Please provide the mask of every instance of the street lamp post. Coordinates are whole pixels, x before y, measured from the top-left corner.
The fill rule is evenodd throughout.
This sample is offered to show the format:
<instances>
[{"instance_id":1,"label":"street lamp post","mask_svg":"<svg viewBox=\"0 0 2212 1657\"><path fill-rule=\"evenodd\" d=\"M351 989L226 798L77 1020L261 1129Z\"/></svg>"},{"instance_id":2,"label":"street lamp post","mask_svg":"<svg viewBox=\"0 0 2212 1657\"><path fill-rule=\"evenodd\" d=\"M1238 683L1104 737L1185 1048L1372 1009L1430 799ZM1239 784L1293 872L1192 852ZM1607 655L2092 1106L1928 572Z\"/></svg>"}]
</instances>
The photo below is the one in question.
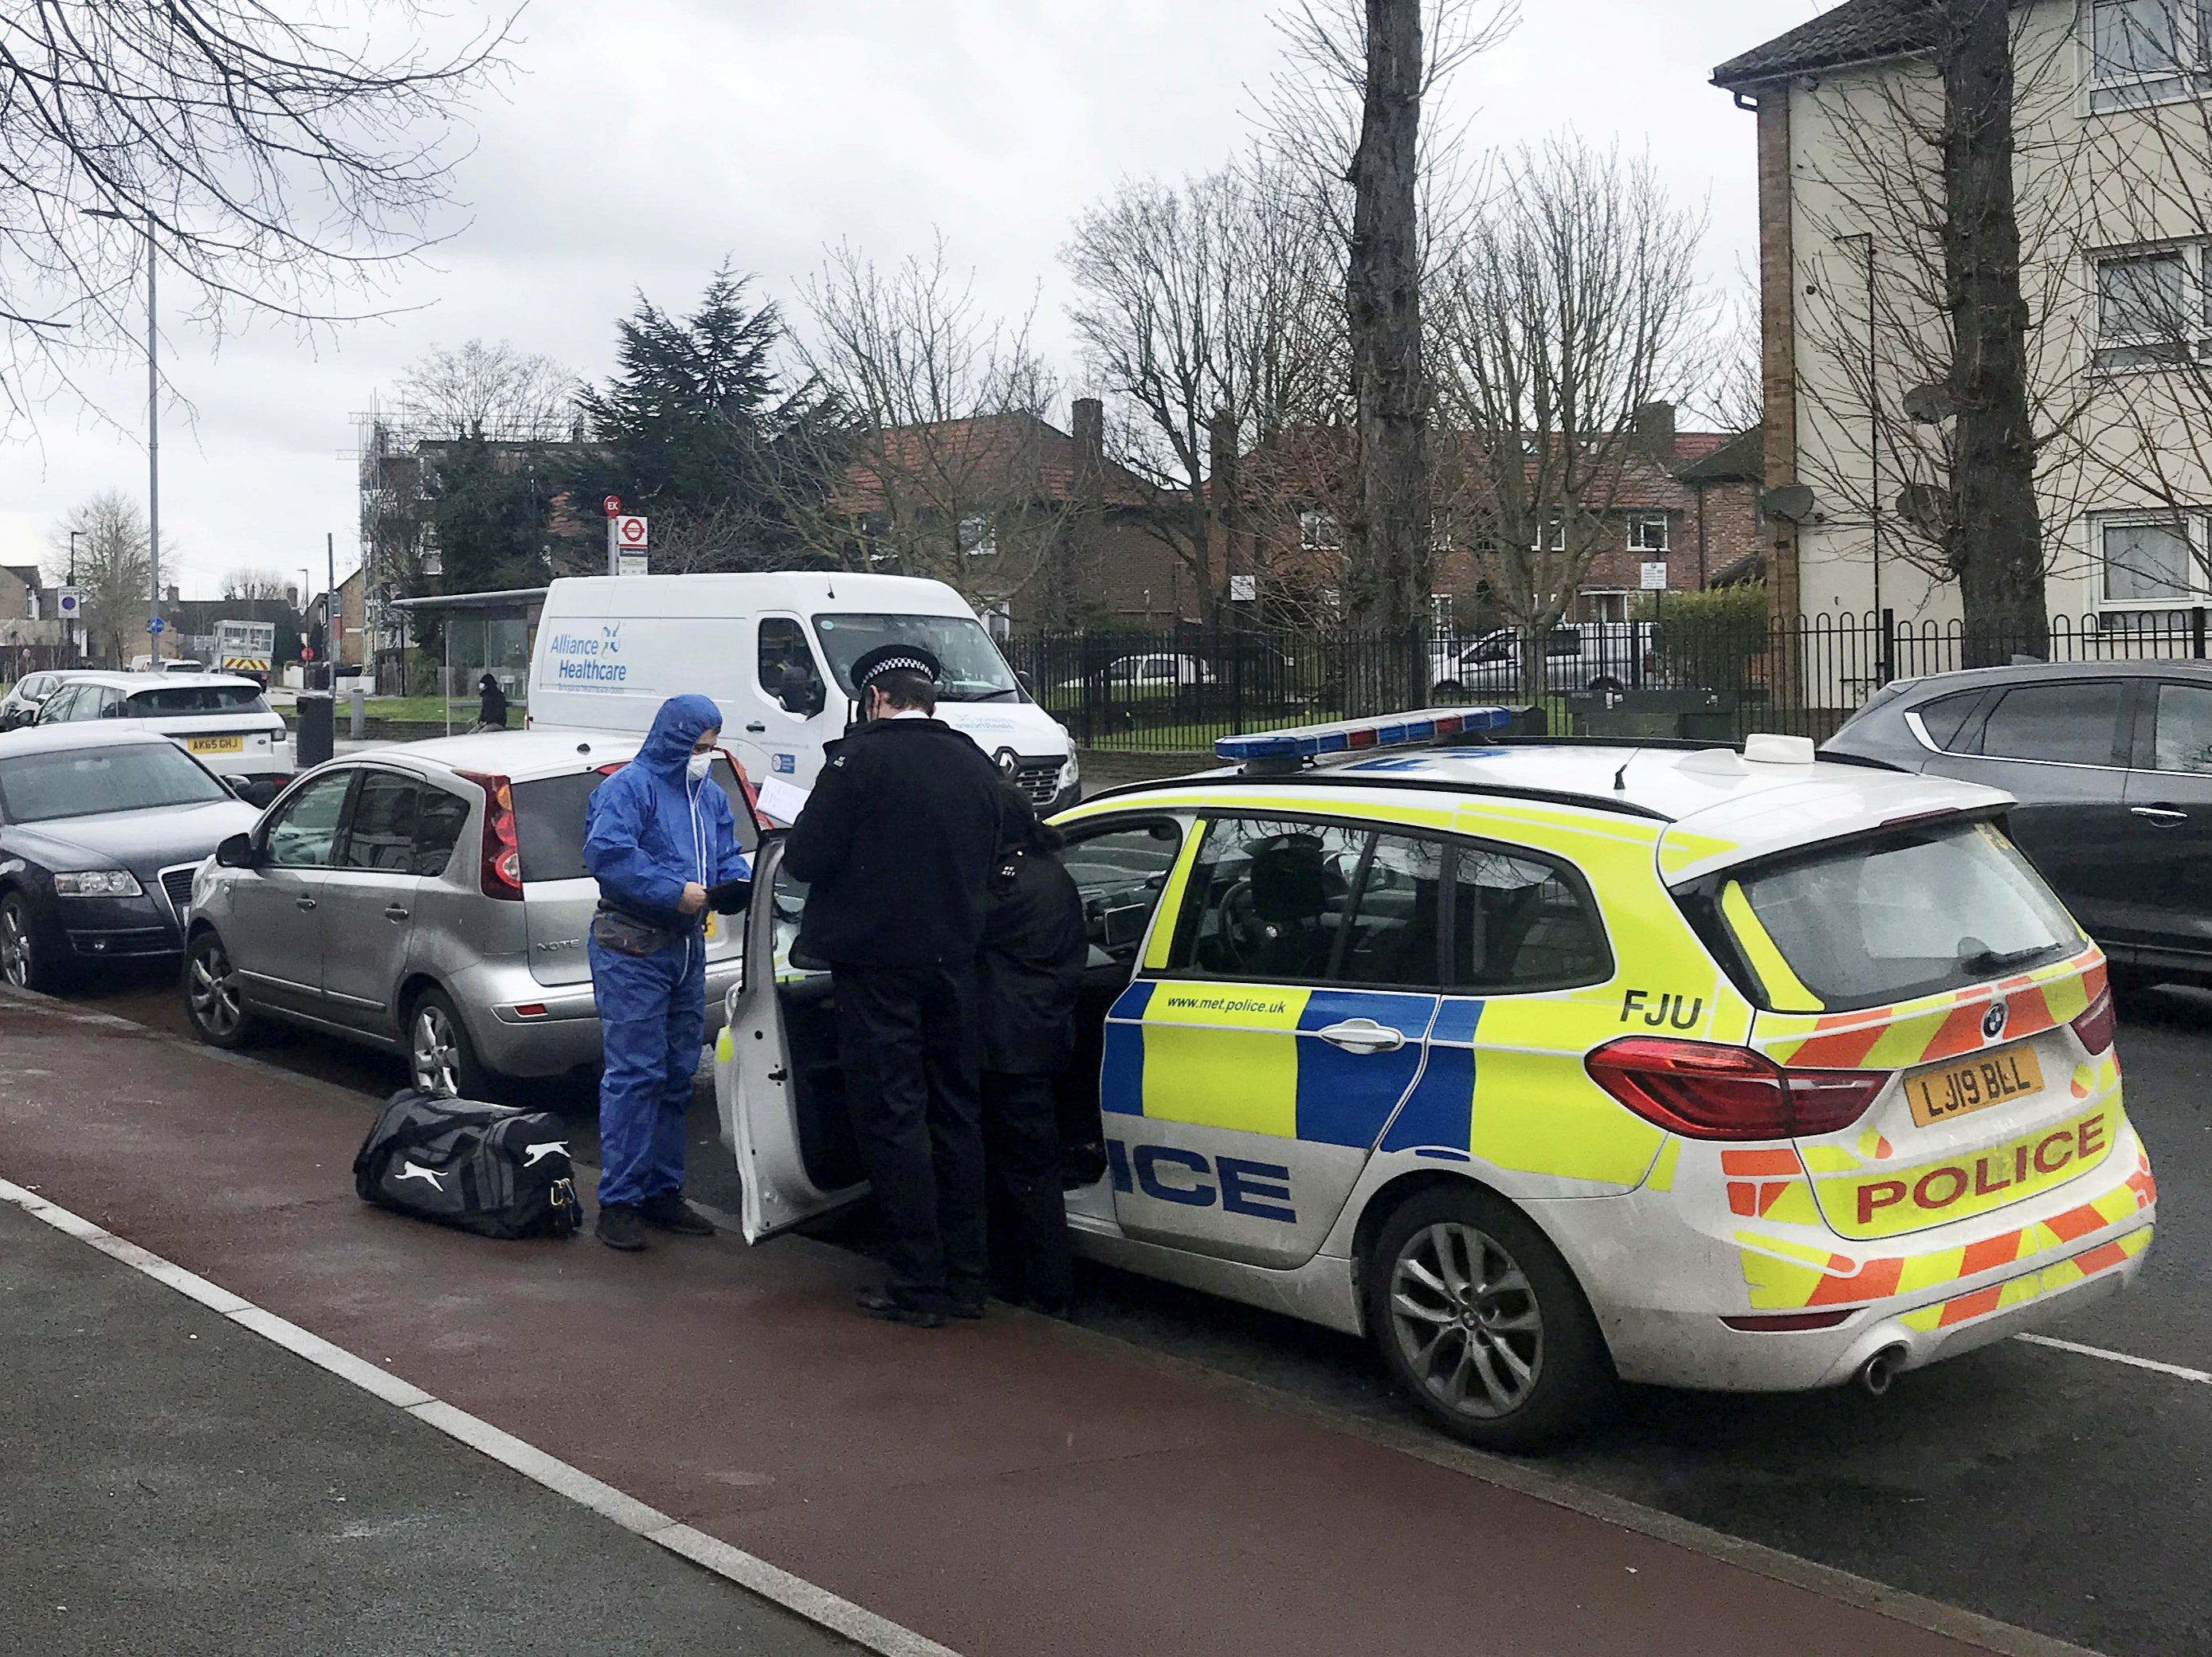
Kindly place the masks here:
<instances>
[{"instance_id":1,"label":"street lamp post","mask_svg":"<svg viewBox=\"0 0 2212 1657\"><path fill-rule=\"evenodd\" d=\"M159 544L159 392L157 339L157 264L154 219L149 213L144 219L147 261L147 342L149 552L149 652L157 664L161 654L161 635L154 628L161 620L161 593ZM88 216L125 222L135 222L136 215L113 209L82 209Z\"/></svg>"}]
</instances>

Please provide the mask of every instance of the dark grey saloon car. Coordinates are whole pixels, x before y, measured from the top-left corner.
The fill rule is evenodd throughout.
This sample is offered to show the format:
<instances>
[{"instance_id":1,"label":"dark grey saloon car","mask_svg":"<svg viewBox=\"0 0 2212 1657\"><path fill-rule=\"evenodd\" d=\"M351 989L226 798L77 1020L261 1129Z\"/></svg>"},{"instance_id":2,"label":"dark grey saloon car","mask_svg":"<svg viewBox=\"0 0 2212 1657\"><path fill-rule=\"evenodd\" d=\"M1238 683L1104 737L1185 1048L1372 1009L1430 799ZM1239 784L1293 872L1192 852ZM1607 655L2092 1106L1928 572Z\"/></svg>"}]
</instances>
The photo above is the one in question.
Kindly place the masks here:
<instances>
[{"instance_id":1,"label":"dark grey saloon car","mask_svg":"<svg viewBox=\"0 0 2212 1657\"><path fill-rule=\"evenodd\" d=\"M1822 751L1884 761L1906 768L1986 784L2011 792L2021 803L2009 816L2008 831L2111 957L2118 984L2178 980L2212 982L2212 663L2172 661L2015 665L1939 675L1892 683L1844 725Z\"/></svg>"}]
</instances>

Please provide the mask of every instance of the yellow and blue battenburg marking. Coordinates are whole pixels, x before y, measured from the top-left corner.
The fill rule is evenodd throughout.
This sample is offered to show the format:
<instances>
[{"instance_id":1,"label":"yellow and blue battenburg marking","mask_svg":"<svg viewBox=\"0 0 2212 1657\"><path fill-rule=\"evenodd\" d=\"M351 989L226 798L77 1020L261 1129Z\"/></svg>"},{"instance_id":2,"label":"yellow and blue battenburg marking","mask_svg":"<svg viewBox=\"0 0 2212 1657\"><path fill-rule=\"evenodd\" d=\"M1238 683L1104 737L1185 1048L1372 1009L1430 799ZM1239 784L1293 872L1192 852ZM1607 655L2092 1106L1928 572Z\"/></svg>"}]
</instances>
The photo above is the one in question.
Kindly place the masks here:
<instances>
[{"instance_id":1,"label":"yellow and blue battenburg marking","mask_svg":"<svg viewBox=\"0 0 2212 1657\"><path fill-rule=\"evenodd\" d=\"M1216 756L1233 762L1292 762L1330 755L1415 745L1459 735L1505 727L1513 715L1503 707L1433 708L1373 719L1297 727L1217 739Z\"/></svg>"}]
</instances>

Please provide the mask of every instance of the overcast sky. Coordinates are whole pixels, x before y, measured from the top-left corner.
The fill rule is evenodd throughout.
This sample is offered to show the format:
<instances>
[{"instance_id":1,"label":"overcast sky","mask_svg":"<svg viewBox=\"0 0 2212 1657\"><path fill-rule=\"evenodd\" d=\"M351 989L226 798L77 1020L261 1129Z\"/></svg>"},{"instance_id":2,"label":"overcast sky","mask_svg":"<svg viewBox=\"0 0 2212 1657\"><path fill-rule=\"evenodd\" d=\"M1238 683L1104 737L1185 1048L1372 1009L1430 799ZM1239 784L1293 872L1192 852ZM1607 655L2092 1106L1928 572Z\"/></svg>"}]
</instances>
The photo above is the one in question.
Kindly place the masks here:
<instances>
[{"instance_id":1,"label":"overcast sky","mask_svg":"<svg viewBox=\"0 0 2212 1657\"><path fill-rule=\"evenodd\" d=\"M340 577L357 561L354 417L427 347L502 338L599 378L611 368L615 323L640 291L681 312L726 254L787 306L825 243L845 236L885 264L927 246L935 225L990 299L1012 313L1037 299L1040 341L1074 381L1056 254L1073 215L1126 174L1175 176L1214 167L1251 134L1255 99L1279 58L1268 0L532 0L512 52L513 77L477 109L477 144L459 173L460 234L398 286L399 314L309 342L270 328L213 344L181 329L165 337L167 370L191 407L164 415L162 525L185 597L215 596L223 571L246 566L324 578L325 534L334 531ZM1706 265L1716 280L1733 282L1754 259L1753 119L1705 81L1712 65L1814 15L1816 0L1533 0L1512 37L1462 73L1476 143L1511 144L1566 127L1649 149L1674 190L1711 211ZM143 370L92 382L125 435L63 406L45 412L35 440L0 451L0 564L40 561L64 511L103 486L144 496Z\"/></svg>"}]
</instances>

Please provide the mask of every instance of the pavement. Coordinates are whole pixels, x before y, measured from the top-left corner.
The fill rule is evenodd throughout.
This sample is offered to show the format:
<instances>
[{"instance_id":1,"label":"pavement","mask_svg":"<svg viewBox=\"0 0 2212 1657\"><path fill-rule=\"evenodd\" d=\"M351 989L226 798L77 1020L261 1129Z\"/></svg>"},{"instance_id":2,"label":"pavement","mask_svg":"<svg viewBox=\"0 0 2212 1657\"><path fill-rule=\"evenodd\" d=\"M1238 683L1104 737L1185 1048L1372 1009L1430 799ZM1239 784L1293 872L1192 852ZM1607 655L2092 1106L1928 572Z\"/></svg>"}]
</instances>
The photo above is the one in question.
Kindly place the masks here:
<instances>
[{"instance_id":1,"label":"pavement","mask_svg":"<svg viewBox=\"0 0 2212 1657\"><path fill-rule=\"evenodd\" d=\"M1316 1411L1276 1393L1085 1331L998 1308L981 1325L915 1332L857 1318L848 1301L872 1269L853 1253L798 1235L749 1248L728 1235L620 1256L583 1240L501 1244L435 1229L358 1203L349 1172L373 1099L62 1003L0 998L0 1176L230 1291L515 1439L763 1567L744 1580L797 1581L964 1654L1469 1652L1489 1657L1960 1657L1970 1652L2052 1653L2056 1644L1571 1487L1539 1469ZM578 1508L567 1531L500 1465L411 1433L398 1408L368 1392L343 1402L289 1353L226 1330L169 1329L133 1296L191 1320L193 1307L148 1279L119 1288L101 1256L60 1264L0 1229L0 1347L27 1375L0 1409L0 1521L65 1558L0 1550L9 1616L76 1617L34 1610L48 1575L70 1571L83 1623L33 1624L0 1649L256 1649L223 1642L224 1581L246 1581L269 1628L314 1626L317 1648L367 1651L534 1649L524 1623L486 1645L406 1618L379 1593L439 1609L501 1603L471 1576L509 1572L560 1603L589 1587L611 1627L653 1593L634 1638L600 1642L564 1620L562 1645L629 1650L805 1650L761 1601L720 1625L697 1599L640 1585L637 1536ZM338 1540L399 1550L405 1529L331 1540L329 1507L358 1490L382 1518L413 1519L463 1570L331 1575ZM210 1524L118 1525L125 1469L153 1464ZM263 1461L214 1453L240 1435L273 1440ZM255 1495L223 1466L280 1470ZM529 1539L567 1568L537 1573ZM708 1577L690 1590L724 1597L741 1591Z\"/></svg>"}]
</instances>

